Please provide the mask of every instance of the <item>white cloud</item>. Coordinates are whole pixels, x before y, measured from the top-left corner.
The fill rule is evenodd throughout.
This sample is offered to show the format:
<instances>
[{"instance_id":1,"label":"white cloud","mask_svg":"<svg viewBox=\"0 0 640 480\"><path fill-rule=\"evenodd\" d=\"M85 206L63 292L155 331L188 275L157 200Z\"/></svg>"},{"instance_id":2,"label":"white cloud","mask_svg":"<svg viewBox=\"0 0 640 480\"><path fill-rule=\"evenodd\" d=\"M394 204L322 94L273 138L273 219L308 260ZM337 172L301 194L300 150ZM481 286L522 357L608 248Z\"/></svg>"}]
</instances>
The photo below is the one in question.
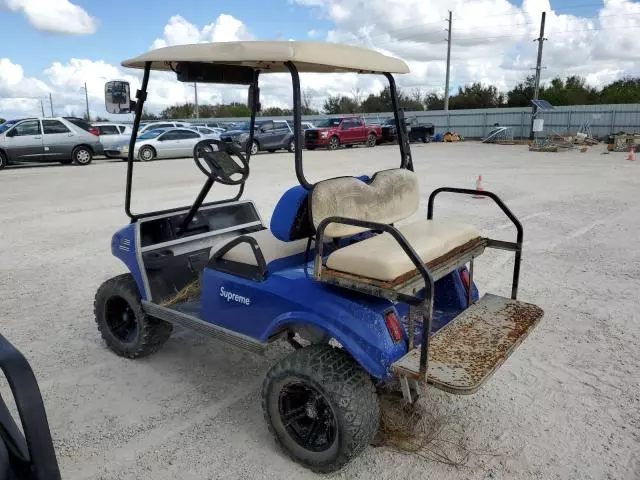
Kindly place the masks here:
<instances>
[{"instance_id":1,"label":"white cloud","mask_svg":"<svg viewBox=\"0 0 640 480\"><path fill-rule=\"evenodd\" d=\"M22 11L28 20L36 29L49 32L82 35L86 35L95 33L98 23L96 19L88 14L83 8L67 0L4 0L5 6L13 11Z\"/></svg>"},{"instance_id":2,"label":"white cloud","mask_svg":"<svg viewBox=\"0 0 640 480\"><path fill-rule=\"evenodd\" d=\"M411 74L398 76L398 84L407 91L417 88L442 93L444 85L446 49L444 22L450 8L454 13L452 59L452 92L459 85L476 81L495 84L504 92L533 72L537 45L532 40L538 36L540 11L548 11L543 58L543 82L556 76L583 75L591 85L602 85L628 74L639 74L638 63L640 56L635 39L640 31L640 4L624 0L604 0L603 7L591 18L555 13L547 0L524 0L520 8L505 0L434 0L428 3L421 0L368 0L366 9L361 8L361 0L289 0L313 9L333 25L330 31L310 30L306 36L366 46L405 59L411 68ZM92 114L106 115L103 102L104 82L115 78L130 80L133 93L140 86L141 72L122 68L97 59L61 59L51 64L38 78L25 76L21 66L8 58L0 58L0 116L36 115L40 112L40 99L52 92L55 112L81 114L84 110L83 84L87 83ZM176 44L254 39L253 33L241 20L230 15L223 14L204 26L191 23L184 17L177 15L169 19L160 36L153 41L152 48ZM329 95L352 95L356 92L363 96L379 91L387 82L380 76L345 74L301 74L301 86L311 94L313 105L318 109ZM168 105L194 100L192 85L177 82L174 74L152 72L146 108L156 113ZM264 106L291 107L291 78L284 73L261 76L261 97ZM246 88L199 84L198 89L200 103L215 103L246 100ZM290 37L284 30L282 38Z\"/></svg>"},{"instance_id":3,"label":"white cloud","mask_svg":"<svg viewBox=\"0 0 640 480\"><path fill-rule=\"evenodd\" d=\"M214 22L207 25L200 29L180 15L176 15L170 18L164 29L162 37L155 39L151 47L152 49L159 48L171 45L188 44L207 42L219 42L243 40L250 40L254 38L246 26L242 22L231 15L220 14Z\"/></svg>"}]
</instances>

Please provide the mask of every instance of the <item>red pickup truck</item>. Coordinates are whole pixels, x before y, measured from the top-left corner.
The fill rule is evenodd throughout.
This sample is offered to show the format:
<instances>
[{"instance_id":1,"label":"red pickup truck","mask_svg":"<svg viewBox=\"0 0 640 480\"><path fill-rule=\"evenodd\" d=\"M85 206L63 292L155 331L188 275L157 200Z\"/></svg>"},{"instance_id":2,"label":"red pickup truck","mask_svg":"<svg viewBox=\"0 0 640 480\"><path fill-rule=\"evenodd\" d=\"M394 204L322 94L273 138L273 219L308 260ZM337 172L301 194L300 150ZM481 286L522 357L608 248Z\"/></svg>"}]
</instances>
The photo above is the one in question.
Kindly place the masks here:
<instances>
[{"instance_id":1,"label":"red pickup truck","mask_svg":"<svg viewBox=\"0 0 640 480\"><path fill-rule=\"evenodd\" d=\"M335 150L341 145L364 144L369 147L374 147L382 135L381 128L379 125L366 125L362 119L357 117L336 117L314 122L315 128L305 130L305 147L310 150L320 147L325 147L331 150Z\"/></svg>"}]
</instances>

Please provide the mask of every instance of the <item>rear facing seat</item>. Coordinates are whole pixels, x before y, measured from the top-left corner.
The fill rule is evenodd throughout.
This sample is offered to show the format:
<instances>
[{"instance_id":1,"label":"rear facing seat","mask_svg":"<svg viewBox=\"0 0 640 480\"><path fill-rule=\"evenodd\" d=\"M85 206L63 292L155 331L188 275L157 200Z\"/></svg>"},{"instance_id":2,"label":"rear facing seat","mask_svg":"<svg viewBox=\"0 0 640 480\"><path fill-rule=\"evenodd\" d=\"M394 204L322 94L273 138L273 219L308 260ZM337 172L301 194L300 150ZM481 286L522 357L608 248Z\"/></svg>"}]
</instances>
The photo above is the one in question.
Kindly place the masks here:
<instances>
[{"instance_id":1,"label":"rear facing seat","mask_svg":"<svg viewBox=\"0 0 640 480\"><path fill-rule=\"evenodd\" d=\"M324 219L335 216L389 224L408 218L418 210L420 197L417 178L413 172L405 169L394 169L376 173L369 184L351 177L326 180L315 185L310 196L310 212L313 225L316 229ZM408 276L417 275L416 268L402 248L390 234L382 233L339 249L329 254L321 275L316 270L316 278L325 279L333 274L345 273L366 282L383 282L385 287L393 287L407 280ZM436 267L451 258L473 252L477 254L484 241L473 225L456 222L424 219L398 228L425 264L430 268ZM366 229L349 225L333 223L326 226L325 235L329 237L347 237L361 232Z\"/></svg>"}]
</instances>

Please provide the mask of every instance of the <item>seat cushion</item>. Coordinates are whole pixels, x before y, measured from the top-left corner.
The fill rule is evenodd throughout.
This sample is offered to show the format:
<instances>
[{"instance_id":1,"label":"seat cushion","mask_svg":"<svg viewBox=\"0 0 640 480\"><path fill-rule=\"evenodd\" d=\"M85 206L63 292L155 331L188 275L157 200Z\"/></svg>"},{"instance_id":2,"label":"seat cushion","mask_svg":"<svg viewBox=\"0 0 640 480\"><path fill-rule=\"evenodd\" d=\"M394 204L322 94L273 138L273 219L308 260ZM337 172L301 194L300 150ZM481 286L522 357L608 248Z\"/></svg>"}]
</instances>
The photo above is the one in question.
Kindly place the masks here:
<instances>
[{"instance_id":1,"label":"seat cushion","mask_svg":"<svg viewBox=\"0 0 640 480\"><path fill-rule=\"evenodd\" d=\"M313 188L310 195L309 209L313 225L317 229L320 223L327 218L335 216L387 224L396 222L408 218L418 210L420 199L418 181L415 173L406 169L400 168L378 172L367 183L358 178L350 177L340 177L318 182ZM367 229L343 224L334 223L327 226L324 233L328 237L341 237L352 236Z\"/></svg>"},{"instance_id":2,"label":"seat cushion","mask_svg":"<svg viewBox=\"0 0 640 480\"><path fill-rule=\"evenodd\" d=\"M329 255L326 262L326 266L331 269L367 278L390 282L401 276L414 270L415 266L401 247L390 234L384 233L337 250ZM479 233L473 225L442 220L422 220L398 228L426 265L427 264L479 237Z\"/></svg>"},{"instance_id":3,"label":"seat cushion","mask_svg":"<svg viewBox=\"0 0 640 480\"><path fill-rule=\"evenodd\" d=\"M261 250L267 264L274 260L280 259L301 253L305 251L307 243L307 239L303 239L290 242L285 242L278 239L273 235L269 229L265 229L246 235L253 237L257 242ZM250 246L246 243L242 243L233 248L224 255L223 259L251 265L258 265L255 256ZM212 248L211 255L212 255L225 244L221 244L216 248Z\"/></svg>"}]
</instances>

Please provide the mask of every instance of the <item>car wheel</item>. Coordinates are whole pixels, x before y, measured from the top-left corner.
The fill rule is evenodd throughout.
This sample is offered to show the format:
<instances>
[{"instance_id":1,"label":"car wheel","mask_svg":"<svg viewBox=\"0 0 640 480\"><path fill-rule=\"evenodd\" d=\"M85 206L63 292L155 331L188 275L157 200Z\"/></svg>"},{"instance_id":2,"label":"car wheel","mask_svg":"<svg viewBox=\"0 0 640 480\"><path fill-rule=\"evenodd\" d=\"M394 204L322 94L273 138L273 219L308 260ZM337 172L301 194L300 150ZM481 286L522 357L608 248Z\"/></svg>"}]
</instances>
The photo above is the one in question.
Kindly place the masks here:
<instances>
[{"instance_id":1,"label":"car wheel","mask_svg":"<svg viewBox=\"0 0 640 480\"><path fill-rule=\"evenodd\" d=\"M379 427L380 413L379 400L371 378L363 368L345 351L325 344L317 344L297 350L271 368L264 381L262 391L262 404L266 423L279 445L294 459L313 471L327 473L338 470L367 447L373 439Z\"/></svg>"},{"instance_id":2,"label":"car wheel","mask_svg":"<svg viewBox=\"0 0 640 480\"><path fill-rule=\"evenodd\" d=\"M259 146L258 142L254 140L251 145L250 154L252 155L256 155L259 151Z\"/></svg>"},{"instance_id":3,"label":"car wheel","mask_svg":"<svg viewBox=\"0 0 640 480\"><path fill-rule=\"evenodd\" d=\"M289 143L287 149L288 151L292 153L295 152L295 142L292 138Z\"/></svg>"},{"instance_id":4,"label":"car wheel","mask_svg":"<svg viewBox=\"0 0 640 480\"><path fill-rule=\"evenodd\" d=\"M330 150L334 150L338 149L340 145L340 141L338 137L333 135L329 141L328 148Z\"/></svg>"},{"instance_id":5,"label":"car wheel","mask_svg":"<svg viewBox=\"0 0 640 480\"><path fill-rule=\"evenodd\" d=\"M87 147L83 146L78 146L73 150L72 155L73 164L84 166L90 164L92 160L92 154L91 150Z\"/></svg>"},{"instance_id":6,"label":"car wheel","mask_svg":"<svg viewBox=\"0 0 640 480\"><path fill-rule=\"evenodd\" d=\"M376 144L377 138L375 134L371 133L368 137L367 139L366 146L369 147L374 147Z\"/></svg>"},{"instance_id":7,"label":"car wheel","mask_svg":"<svg viewBox=\"0 0 640 480\"><path fill-rule=\"evenodd\" d=\"M94 307L95 320L102 337L109 348L121 357L136 358L145 356L155 352L169 339L173 328L171 324L145 314L142 308L140 296L137 285L131 274L123 274L105 281L99 288L95 296Z\"/></svg>"},{"instance_id":8,"label":"car wheel","mask_svg":"<svg viewBox=\"0 0 640 480\"><path fill-rule=\"evenodd\" d=\"M427 136L426 135L422 138L422 142L425 143L430 143L431 141L431 139Z\"/></svg>"},{"instance_id":9,"label":"car wheel","mask_svg":"<svg viewBox=\"0 0 640 480\"><path fill-rule=\"evenodd\" d=\"M0 170L4 169L6 166L8 162L7 163L7 158L5 154L5 153L0 151Z\"/></svg>"},{"instance_id":10,"label":"car wheel","mask_svg":"<svg viewBox=\"0 0 640 480\"><path fill-rule=\"evenodd\" d=\"M139 151L138 156L140 160L140 161L147 162L152 160L155 158L156 154L155 150L150 146L143 146Z\"/></svg>"}]
</instances>

